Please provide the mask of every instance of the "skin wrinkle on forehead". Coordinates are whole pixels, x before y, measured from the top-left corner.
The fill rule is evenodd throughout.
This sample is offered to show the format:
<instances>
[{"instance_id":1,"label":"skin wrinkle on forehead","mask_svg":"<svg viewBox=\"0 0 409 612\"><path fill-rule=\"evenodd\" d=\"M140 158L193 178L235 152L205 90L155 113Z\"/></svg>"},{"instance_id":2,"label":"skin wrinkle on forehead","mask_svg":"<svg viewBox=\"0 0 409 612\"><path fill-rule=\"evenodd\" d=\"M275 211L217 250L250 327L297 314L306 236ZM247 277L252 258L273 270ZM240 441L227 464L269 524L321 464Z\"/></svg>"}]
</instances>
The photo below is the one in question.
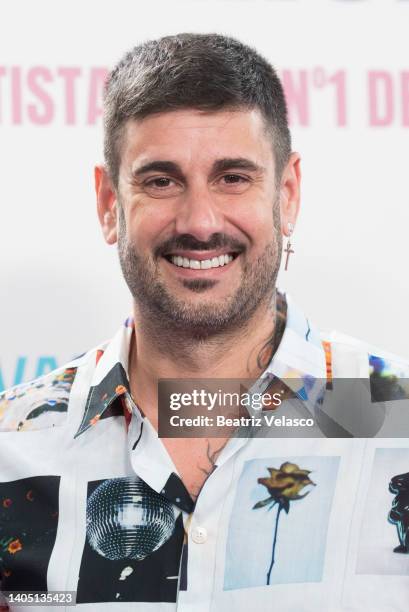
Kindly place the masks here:
<instances>
[{"instance_id":1,"label":"skin wrinkle on forehead","mask_svg":"<svg viewBox=\"0 0 409 612\"><path fill-rule=\"evenodd\" d=\"M197 125L197 121L195 124L182 126L175 126L174 129L181 129L181 130L194 128L197 129L201 129L205 130L214 128L215 124L208 123L210 125ZM225 122L221 124L220 129L225 129L229 124L235 117L235 113L241 112L244 109L230 110L226 108L222 111L230 113L230 117L228 116L225 121ZM197 109L199 116L209 116L209 120L210 119L214 118L215 111L204 111ZM169 120L165 128L170 129L175 120L174 115L173 117L169 116ZM184 112L179 110L178 110L173 111L173 113ZM157 113L160 114L166 114L164 113Z\"/></svg>"},{"instance_id":2,"label":"skin wrinkle on forehead","mask_svg":"<svg viewBox=\"0 0 409 612\"><path fill-rule=\"evenodd\" d=\"M213 122L203 126L196 119L191 123L186 121L185 116L187 109L180 109L167 112L153 114L141 119L129 119L122 125L121 151L119 167L117 193L119 190L119 186L121 170L127 150L131 147L130 143L126 144L125 141L127 135L129 141L130 132L139 126L146 125L146 123L159 118L163 123L163 130L175 130L175 132L194 129L202 132L210 129L220 131L226 129L233 120L240 119L240 115L244 113L243 109L239 109L232 111L227 110L204 112L197 109L189 109L194 111L198 117L210 115L215 118ZM266 123L264 118L256 107L248 111L251 121L248 126L240 126L241 135L247 137L251 137L258 123L260 118L263 126L263 135L267 135L270 142L269 152L271 153L273 180L277 188L280 177L276 172L276 167L274 145L270 127ZM220 113L224 114L228 113L228 117L223 121L220 117ZM150 159L156 158L156 155L151 154ZM221 153L220 158L227 156ZM185 123L180 124L180 121L185 121ZM132 165L137 162L135 159ZM261 165L259 161L257 164Z\"/></svg>"}]
</instances>

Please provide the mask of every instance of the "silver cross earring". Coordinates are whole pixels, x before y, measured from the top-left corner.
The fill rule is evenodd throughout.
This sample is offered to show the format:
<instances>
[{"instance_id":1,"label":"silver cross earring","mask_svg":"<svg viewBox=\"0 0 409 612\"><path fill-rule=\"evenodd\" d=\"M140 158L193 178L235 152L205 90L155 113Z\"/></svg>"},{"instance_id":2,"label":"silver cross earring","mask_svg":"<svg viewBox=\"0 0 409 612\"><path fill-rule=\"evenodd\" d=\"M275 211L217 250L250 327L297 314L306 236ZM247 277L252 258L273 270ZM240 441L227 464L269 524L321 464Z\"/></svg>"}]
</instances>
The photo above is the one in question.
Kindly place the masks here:
<instances>
[{"instance_id":1,"label":"silver cross earring","mask_svg":"<svg viewBox=\"0 0 409 612\"><path fill-rule=\"evenodd\" d=\"M289 222L287 228L288 226L288 240L286 248L284 251L287 254L285 264L285 271L287 271L288 267L290 254L294 253L294 251L291 247L291 236L293 232L294 228L293 224Z\"/></svg>"}]
</instances>

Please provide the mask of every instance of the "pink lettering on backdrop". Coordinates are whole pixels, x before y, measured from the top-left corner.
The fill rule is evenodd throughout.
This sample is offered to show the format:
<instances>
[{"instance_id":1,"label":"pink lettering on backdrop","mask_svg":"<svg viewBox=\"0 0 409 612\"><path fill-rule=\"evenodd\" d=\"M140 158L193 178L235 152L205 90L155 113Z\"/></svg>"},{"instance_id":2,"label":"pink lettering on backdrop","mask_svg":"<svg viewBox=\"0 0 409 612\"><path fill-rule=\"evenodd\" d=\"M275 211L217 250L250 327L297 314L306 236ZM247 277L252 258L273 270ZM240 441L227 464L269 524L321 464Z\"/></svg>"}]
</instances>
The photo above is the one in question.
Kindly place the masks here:
<instances>
[{"instance_id":1,"label":"pink lettering on backdrop","mask_svg":"<svg viewBox=\"0 0 409 612\"><path fill-rule=\"evenodd\" d=\"M372 126L385 126L389 125L393 122L394 114L394 107L393 84L392 77L389 72L383 71L369 71L368 76L369 108L369 124Z\"/></svg>"},{"instance_id":2,"label":"pink lettering on backdrop","mask_svg":"<svg viewBox=\"0 0 409 612\"><path fill-rule=\"evenodd\" d=\"M296 71L284 70L282 73L282 81L287 102L289 119L290 126L296 124L303 126L309 126L311 122L310 108L314 101L314 96L324 89L332 89L334 93L336 126L343 127L347 124L346 76L345 70L340 70L332 74L328 73L323 67L317 67L309 73L307 70L300 70Z\"/></svg>"},{"instance_id":3,"label":"pink lettering on backdrop","mask_svg":"<svg viewBox=\"0 0 409 612\"><path fill-rule=\"evenodd\" d=\"M346 78L345 71L338 71L328 78L328 83L334 84L335 88L336 104L336 122L338 126L342 127L346 126L347 121L346 116L346 105L347 107L346 98Z\"/></svg>"},{"instance_id":4,"label":"pink lettering on backdrop","mask_svg":"<svg viewBox=\"0 0 409 612\"><path fill-rule=\"evenodd\" d=\"M366 98L361 98L360 88L352 87L348 80L349 75L344 69L332 70L321 66L307 69L283 69L281 76L288 106L289 122L291 126L309 127L318 122L344 128L348 124L350 105L364 105L367 111L369 127L388 127L399 124L409 128L409 71L391 72L384 70L372 70L359 76L360 80L367 78ZM99 123L102 115L102 94L108 71L105 67L95 66L87 70L79 66L62 66L58 67L40 66L29 67L15 66L0 66L0 125L8 122L12 125L31 124L44 126L56 123L93 126ZM334 112L323 116L315 110L322 107L322 100Z\"/></svg>"},{"instance_id":5,"label":"pink lettering on backdrop","mask_svg":"<svg viewBox=\"0 0 409 612\"><path fill-rule=\"evenodd\" d=\"M0 102L1 100L0 109L0 122L2 122L3 115L2 112L3 110L1 90L0 91ZM5 76L6 72L5 68L4 67L0 67L0 80L1 78L1 77Z\"/></svg>"},{"instance_id":6,"label":"pink lettering on backdrop","mask_svg":"<svg viewBox=\"0 0 409 612\"><path fill-rule=\"evenodd\" d=\"M21 82L21 68L15 66L11 68L11 82L12 104L12 119L13 123L18 125L22 123L22 105Z\"/></svg>"},{"instance_id":7,"label":"pink lettering on backdrop","mask_svg":"<svg viewBox=\"0 0 409 612\"><path fill-rule=\"evenodd\" d=\"M64 79L65 113L65 123L68 125L74 125L76 122L75 87L75 80L81 75L82 71L80 68L74 67L63 67L58 69L57 74Z\"/></svg>"},{"instance_id":8,"label":"pink lettering on backdrop","mask_svg":"<svg viewBox=\"0 0 409 612\"><path fill-rule=\"evenodd\" d=\"M297 123L302 126L307 126L309 123L309 98L307 74L307 70L298 70L296 76L293 71L287 70L283 70L281 76L282 83L285 93L288 109L289 122L292 124Z\"/></svg>"},{"instance_id":9,"label":"pink lettering on backdrop","mask_svg":"<svg viewBox=\"0 0 409 612\"><path fill-rule=\"evenodd\" d=\"M107 69L99 68L92 68L90 75L90 79L87 123L90 125L95 124L100 115L102 115L102 95L103 89L108 73Z\"/></svg>"},{"instance_id":10,"label":"pink lettering on backdrop","mask_svg":"<svg viewBox=\"0 0 409 612\"><path fill-rule=\"evenodd\" d=\"M53 101L49 93L43 88L42 83L49 83L53 81L53 78L50 70L42 66L32 68L28 71L27 80L28 89L41 104L28 104L27 109L27 113L28 117L33 124L42 125L50 124L54 117L54 108Z\"/></svg>"},{"instance_id":11,"label":"pink lettering on backdrop","mask_svg":"<svg viewBox=\"0 0 409 612\"><path fill-rule=\"evenodd\" d=\"M405 71L401 73L402 104L402 124L405 126L409 126L409 72Z\"/></svg>"}]
</instances>

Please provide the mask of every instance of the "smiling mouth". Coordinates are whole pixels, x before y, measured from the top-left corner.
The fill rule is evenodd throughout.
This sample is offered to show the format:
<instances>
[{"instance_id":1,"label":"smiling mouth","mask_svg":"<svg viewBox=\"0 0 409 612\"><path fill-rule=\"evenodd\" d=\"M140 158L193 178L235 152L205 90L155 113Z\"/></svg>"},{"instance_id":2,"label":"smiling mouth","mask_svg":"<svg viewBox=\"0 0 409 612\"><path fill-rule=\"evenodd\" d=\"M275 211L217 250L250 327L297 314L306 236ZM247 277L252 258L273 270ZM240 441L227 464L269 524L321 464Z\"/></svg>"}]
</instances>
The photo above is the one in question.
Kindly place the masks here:
<instances>
[{"instance_id":1,"label":"smiling mouth","mask_svg":"<svg viewBox=\"0 0 409 612\"><path fill-rule=\"evenodd\" d=\"M190 258L179 255L165 255L165 258L172 264L178 267L196 270L203 270L222 267L227 265L237 257L240 253L227 253L207 259L198 259Z\"/></svg>"}]
</instances>

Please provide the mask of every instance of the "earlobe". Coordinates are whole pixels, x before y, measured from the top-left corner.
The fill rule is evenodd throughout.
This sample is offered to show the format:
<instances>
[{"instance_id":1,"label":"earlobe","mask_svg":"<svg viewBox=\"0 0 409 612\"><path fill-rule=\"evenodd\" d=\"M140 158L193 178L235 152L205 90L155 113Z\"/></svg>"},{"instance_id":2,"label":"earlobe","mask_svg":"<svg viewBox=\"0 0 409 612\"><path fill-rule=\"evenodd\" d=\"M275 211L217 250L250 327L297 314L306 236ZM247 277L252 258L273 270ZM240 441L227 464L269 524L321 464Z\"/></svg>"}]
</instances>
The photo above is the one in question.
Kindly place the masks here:
<instances>
[{"instance_id":1,"label":"earlobe","mask_svg":"<svg viewBox=\"0 0 409 612\"><path fill-rule=\"evenodd\" d=\"M281 229L283 235L288 236L292 233L298 215L300 203L300 184L301 180L300 157L299 153L293 152L290 157L288 162L282 174L280 189ZM289 227L292 228L289 233Z\"/></svg>"},{"instance_id":2,"label":"earlobe","mask_svg":"<svg viewBox=\"0 0 409 612\"><path fill-rule=\"evenodd\" d=\"M104 166L95 166L94 176L95 178L95 187L97 203L97 210L100 223L105 240L109 244L115 244L117 241L117 217L116 213L117 197L115 190L112 185L111 180Z\"/></svg>"}]
</instances>

